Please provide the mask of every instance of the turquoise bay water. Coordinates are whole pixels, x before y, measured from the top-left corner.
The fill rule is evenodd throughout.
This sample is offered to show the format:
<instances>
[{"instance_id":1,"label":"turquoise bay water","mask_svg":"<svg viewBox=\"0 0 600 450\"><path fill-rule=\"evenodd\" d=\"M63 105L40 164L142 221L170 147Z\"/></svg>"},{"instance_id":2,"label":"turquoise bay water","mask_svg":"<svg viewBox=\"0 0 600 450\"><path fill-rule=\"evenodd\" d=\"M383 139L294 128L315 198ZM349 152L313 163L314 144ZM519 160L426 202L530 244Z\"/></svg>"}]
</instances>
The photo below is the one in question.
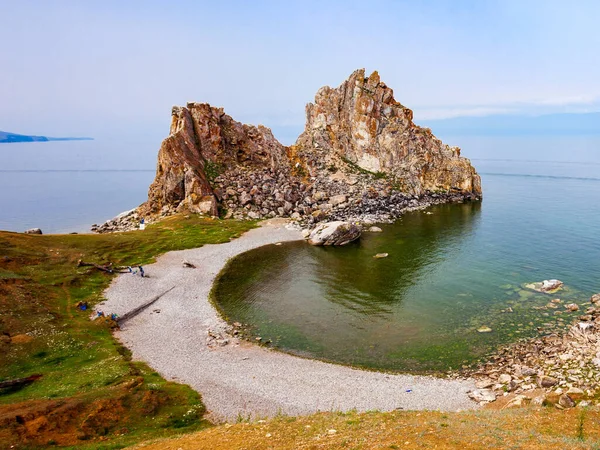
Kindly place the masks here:
<instances>
[{"instance_id":1,"label":"turquoise bay water","mask_svg":"<svg viewBox=\"0 0 600 450\"><path fill-rule=\"evenodd\" d=\"M359 243L340 249L317 249L298 243L266 247L236 258L215 289L222 308L230 319L250 324L251 331L285 350L303 355L371 367L415 372L458 368L506 342L560 326L559 318L568 323L574 315L554 315L554 309L538 309L555 297L584 304L592 293L600 291L600 207L600 138L592 136L546 137L441 137L450 144L461 146L483 177L485 200L480 204L433 207L431 216L421 212L407 215L395 225L384 225L382 234L365 234ZM0 145L0 229L19 231L36 226L47 232L86 231L91 223L104 221L143 202L152 179L160 137L149 139L11 144ZM553 297L522 289L524 283L559 277L569 288ZM482 335L475 330L483 324L492 328L492 333ZM388 252L390 257L375 261L373 254ZM500 312L510 307L513 313Z\"/></svg>"},{"instance_id":2,"label":"turquoise bay water","mask_svg":"<svg viewBox=\"0 0 600 450\"><path fill-rule=\"evenodd\" d=\"M483 178L485 198L482 203L438 206L423 212L409 213L394 225L382 225L383 233L365 233L359 242L342 248L316 248L300 243L267 246L244 254L233 260L216 285L215 298L225 317L248 325L252 334L271 340L276 347L297 354L350 364L388 370L423 372L456 369L473 363L502 344L563 327L581 313L566 313L563 305L571 301L584 306L593 293L600 292L600 207L600 177L595 177L599 165L531 162L474 161ZM540 294L524 288L524 284L556 277L566 283L566 289L554 295ZM555 297L564 301L555 309L545 307ZM380 252L390 253L387 259L374 259L373 255ZM490 326L492 333L477 333L480 326Z\"/></svg>"}]
</instances>

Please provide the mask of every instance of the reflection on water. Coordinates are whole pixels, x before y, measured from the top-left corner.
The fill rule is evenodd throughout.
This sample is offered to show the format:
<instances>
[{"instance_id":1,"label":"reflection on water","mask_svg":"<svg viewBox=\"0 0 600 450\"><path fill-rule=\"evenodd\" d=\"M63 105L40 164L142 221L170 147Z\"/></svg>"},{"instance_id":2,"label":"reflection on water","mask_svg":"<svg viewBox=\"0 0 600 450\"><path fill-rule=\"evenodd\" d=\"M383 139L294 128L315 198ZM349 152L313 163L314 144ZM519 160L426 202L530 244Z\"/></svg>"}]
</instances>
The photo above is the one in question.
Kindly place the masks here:
<instances>
[{"instance_id":1,"label":"reflection on water","mask_svg":"<svg viewBox=\"0 0 600 450\"><path fill-rule=\"evenodd\" d=\"M481 203L472 203L458 206L440 206L430 210L431 215L421 214L409 214L403 218L402 226L386 227L386 232L390 234L383 240L380 235L366 234L358 244L340 249L311 247L303 246L307 257L312 259L312 266L315 270L311 278L322 287L321 295L327 300L363 315L371 316L394 313L406 297L406 291L415 285L423 282L423 278L434 265L445 258L449 258L454 250L460 248L460 241L469 235L476 222ZM391 255L384 260L374 259L373 255L386 252ZM288 253L289 258L295 258L295 252Z\"/></svg>"},{"instance_id":2,"label":"reflection on water","mask_svg":"<svg viewBox=\"0 0 600 450\"><path fill-rule=\"evenodd\" d=\"M600 190L600 182L591 180L493 176L484 176L486 197L483 203L437 206L425 212L408 213L395 224L381 226L383 233L364 233L359 242L340 248L317 248L298 242L260 248L236 257L217 282L215 292L218 305L229 319L251 325L254 333L272 341L277 347L295 353L357 365L395 370L422 372L457 368L473 362L503 343L559 328L574 318L572 314L545 308L552 296L529 291L523 288L526 283L555 277L565 281L568 288L559 294L561 299L584 304L592 293L600 289L596 276L600 267L600 233L595 225L600 219L600 212L594 206ZM493 328L493 333L478 333L477 329L484 325ZM374 259L375 253L390 253L388 258Z\"/></svg>"}]
</instances>

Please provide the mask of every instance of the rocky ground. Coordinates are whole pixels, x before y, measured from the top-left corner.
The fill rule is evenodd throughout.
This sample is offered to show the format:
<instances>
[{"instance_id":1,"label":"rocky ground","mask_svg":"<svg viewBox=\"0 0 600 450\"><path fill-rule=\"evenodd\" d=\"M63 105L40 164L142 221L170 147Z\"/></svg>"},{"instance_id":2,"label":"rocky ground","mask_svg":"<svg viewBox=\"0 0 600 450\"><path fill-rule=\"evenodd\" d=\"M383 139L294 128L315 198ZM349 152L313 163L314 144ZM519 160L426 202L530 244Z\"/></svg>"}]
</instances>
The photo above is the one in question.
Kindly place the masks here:
<instances>
[{"instance_id":1,"label":"rocky ground","mask_svg":"<svg viewBox=\"0 0 600 450\"><path fill-rule=\"evenodd\" d=\"M306 182L297 177L290 177L286 171L254 170L237 168L216 177L213 183L216 195L222 208L222 217L227 218L256 220L274 218L290 218L303 228L312 229L320 222L331 221L348 221L367 225L375 223L391 223L406 212L426 208L432 205L446 203L459 203L478 199L470 194L446 192L433 193L429 192L419 196L402 193L394 188L393 183L388 179L381 179L371 174L365 174L348 167L346 171L338 170L332 171L329 176L314 178ZM103 224L93 226L92 231L103 233L137 229L143 216L137 209L122 214ZM166 204L157 216L144 217L146 223L174 214L178 209Z\"/></svg>"},{"instance_id":2,"label":"rocky ground","mask_svg":"<svg viewBox=\"0 0 600 450\"><path fill-rule=\"evenodd\" d=\"M554 333L514 344L503 349L478 368L472 375L477 379L477 389L470 394L474 400L484 404L496 401L497 398L511 395L507 406L519 406L524 403L551 404L559 408L569 408L577 405L584 406L598 403L597 397L600 387L600 294L595 294L590 301L590 305L578 319L563 333ZM580 308L575 304L563 305L568 309Z\"/></svg>"}]
</instances>

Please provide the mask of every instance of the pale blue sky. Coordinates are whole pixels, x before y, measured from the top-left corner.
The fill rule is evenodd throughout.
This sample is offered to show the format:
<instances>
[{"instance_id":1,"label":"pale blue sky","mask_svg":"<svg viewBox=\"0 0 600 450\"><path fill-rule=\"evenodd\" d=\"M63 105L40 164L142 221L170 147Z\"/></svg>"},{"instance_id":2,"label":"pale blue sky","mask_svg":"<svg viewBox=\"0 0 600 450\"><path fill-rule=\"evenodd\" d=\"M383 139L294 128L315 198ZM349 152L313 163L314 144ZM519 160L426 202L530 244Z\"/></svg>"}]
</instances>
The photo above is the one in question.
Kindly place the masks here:
<instances>
[{"instance_id":1,"label":"pale blue sky","mask_svg":"<svg viewBox=\"0 0 600 450\"><path fill-rule=\"evenodd\" d=\"M51 135L167 135L171 106L193 100L221 106L237 120L270 126L284 140L304 125L304 108L321 85L339 85L356 67L379 71L384 81L395 90L397 100L414 110L417 120L496 113L538 113L600 110L600 31L600 1L509 0L487 1L232 1L54 1L0 0L0 41L3 45L0 66L0 130Z\"/></svg>"}]
</instances>

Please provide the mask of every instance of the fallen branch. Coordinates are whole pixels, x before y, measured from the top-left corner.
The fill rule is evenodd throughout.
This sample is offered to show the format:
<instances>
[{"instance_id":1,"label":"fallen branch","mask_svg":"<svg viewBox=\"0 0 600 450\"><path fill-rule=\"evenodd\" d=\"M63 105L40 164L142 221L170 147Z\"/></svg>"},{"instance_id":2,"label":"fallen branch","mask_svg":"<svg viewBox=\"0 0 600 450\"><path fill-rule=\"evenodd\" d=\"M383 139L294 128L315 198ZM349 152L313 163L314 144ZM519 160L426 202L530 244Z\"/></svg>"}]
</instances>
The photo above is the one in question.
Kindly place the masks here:
<instances>
[{"instance_id":1,"label":"fallen branch","mask_svg":"<svg viewBox=\"0 0 600 450\"><path fill-rule=\"evenodd\" d=\"M130 273L133 267L140 267L139 265L127 266L115 266L111 263L104 265L100 265L93 263L79 260L76 267L93 267L101 271L108 273Z\"/></svg>"},{"instance_id":2,"label":"fallen branch","mask_svg":"<svg viewBox=\"0 0 600 450\"><path fill-rule=\"evenodd\" d=\"M43 376L40 374L35 374L28 377L4 381L0 382L0 389L4 388L17 387L21 387L31 383L41 378Z\"/></svg>"}]
</instances>

